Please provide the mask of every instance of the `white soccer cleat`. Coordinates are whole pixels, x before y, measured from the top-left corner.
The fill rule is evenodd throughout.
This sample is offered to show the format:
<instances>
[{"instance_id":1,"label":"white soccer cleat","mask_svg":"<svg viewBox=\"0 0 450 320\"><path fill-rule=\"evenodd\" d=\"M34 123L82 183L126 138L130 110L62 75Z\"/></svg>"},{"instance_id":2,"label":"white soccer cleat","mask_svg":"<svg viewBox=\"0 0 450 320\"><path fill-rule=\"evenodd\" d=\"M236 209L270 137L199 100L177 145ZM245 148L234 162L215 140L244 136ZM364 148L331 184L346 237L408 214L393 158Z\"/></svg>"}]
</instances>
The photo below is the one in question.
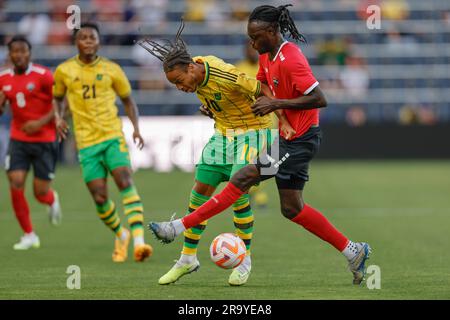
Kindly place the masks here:
<instances>
[{"instance_id":1,"label":"white soccer cleat","mask_svg":"<svg viewBox=\"0 0 450 320\"><path fill-rule=\"evenodd\" d=\"M358 285L364 280L365 272L365 263L372 251L371 247L367 243L362 242L356 243L357 249L358 247L358 252L356 256L349 262L349 268L353 275L353 284Z\"/></svg>"},{"instance_id":2,"label":"white soccer cleat","mask_svg":"<svg viewBox=\"0 0 450 320\"><path fill-rule=\"evenodd\" d=\"M36 249L40 247L40 241L38 236L33 234L25 234L25 235L21 237L20 242L17 243L13 246L14 250L27 250L31 248L36 248Z\"/></svg>"},{"instance_id":3,"label":"white soccer cleat","mask_svg":"<svg viewBox=\"0 0 450 320\"><path fill-rule=\"evenodd\" d=\"M50 206L49 207L48 211L50 223L55 226L57 226L61 224L62 217L61 206L60 206L58 193L54 190L54 203Z\"/></svg>"},{"instance_id":4,"label":"white soccer cleat","mask_svg":"<svg viewBox=\"0 0 450 320\"><path fill-rule=\"evenodd\" d=\"M177 213L174 213L169 221L170 222L150 222L148 226L155 236L161 242L167 244L172 242L178 235L172 221L173 221L176 214Z\"/></svg>"}]
</instances>

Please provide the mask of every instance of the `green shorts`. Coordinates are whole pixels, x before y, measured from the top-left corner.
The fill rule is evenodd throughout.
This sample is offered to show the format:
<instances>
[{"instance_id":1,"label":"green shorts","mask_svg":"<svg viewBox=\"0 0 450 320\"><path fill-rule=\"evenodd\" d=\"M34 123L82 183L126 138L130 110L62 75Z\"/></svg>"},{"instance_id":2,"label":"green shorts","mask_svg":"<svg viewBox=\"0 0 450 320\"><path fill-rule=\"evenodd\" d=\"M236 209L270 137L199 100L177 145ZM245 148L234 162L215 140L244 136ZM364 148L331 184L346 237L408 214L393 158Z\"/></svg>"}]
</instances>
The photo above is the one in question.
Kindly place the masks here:
<instances>
[{"instance_id":1,"label":"green shorts","mask_svg":"<svg viewBox=\"0 0 450 320\"><path fill-rule=\"evenodd\" d=\"M254 163L257 157L266 147L272 143L278 131L269 129L262 129L258 130L250 130L242 134L229 137L223 135L219 132L215 133L203 149L201 158L196 167L195 179L200 182L208 185L217 186L222 182L227 181L238 171L250 163Z\"/></svg>"},{"instance_id":2,"label":"green shorts","mask_svg":"<svg viewBox=\"0 0 450 320\"><path fill-rule=\"evenodd\" d=\"M78 155L82 170L83 178L86 183L96 179L106 178L108 173L119 167L131 167L129 154L127 145L123 137L119 137L113 139L107 140L97 144L79 150L79 154Z\"/></svg>"}]
</instances>

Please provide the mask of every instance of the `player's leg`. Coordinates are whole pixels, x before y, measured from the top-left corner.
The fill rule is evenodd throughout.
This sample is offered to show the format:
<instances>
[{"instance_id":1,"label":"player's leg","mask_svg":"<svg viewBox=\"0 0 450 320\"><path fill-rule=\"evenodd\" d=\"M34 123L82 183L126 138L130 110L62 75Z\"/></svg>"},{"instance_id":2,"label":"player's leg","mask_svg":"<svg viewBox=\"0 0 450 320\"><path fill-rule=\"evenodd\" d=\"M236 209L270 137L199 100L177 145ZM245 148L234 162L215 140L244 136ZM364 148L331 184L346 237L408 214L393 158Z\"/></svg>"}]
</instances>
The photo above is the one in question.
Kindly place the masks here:
<instances>
[{"instance_id":1,"label":"player's leg","mask_svg":"<svg viewBox=\"0 0 450 320\"><path fill-rule=\"evenodd\" d=\"M230 172L232 176L229 183L226 186L220 193L214 196L207 202L194 212L179 221L174 221L174 226L179 229L175 230L176 235L184 228L188 228L198 223L198 221L204 221L218 214L228 208L242 196L247 193L252 186L262 181L270 178L274 176L271 170L262 170L263 166L271 167L272 165L269 155L271 148L269 150L260 155L256 164L234 165L235 169ZM274 139L265 136L264 139L271 141ZM255 150L255 155L258 155L258 150ZM238 145L238 149L237 153L240 154ZM247 162L251 160L251 156ZM252 148L246 148L249 150Z\"/></svg>"},{"instance_id":2,"label":"player's leg","mask_svg":"<svg viewBox=\"0 0 450 320\"><path fill-rule=\"evenodd\" d=\"M127 253L130 236L130 232L123 227L114 202L108 198L106 176L107 178L107 171L104 162L104 156L105 144L101 143L79 150L79 157L82 170L83 178L94 201L96 206L98 216L109 229L113 231L116 236L115 241L115 247L112 258L114 262L121 262L127 260Z\"/></svg>"},{"instance_id":3,"label":"player's leg","mask_svg":"<svg viewBox=\"0 0 450 320\"><path fill-rule=\"evenodd\" d=\"M8 152L5 161L5 167L7 174L10 187L10 194L13 208L17 219L25 235L21 238L20 242L14 245L14 249L19 250L25 250L31 248L39 248L40 242L38 237L33 230L28 203L24 193L25 192L24 188L27 175L31 161L27 149L28 143L12 140L11 140L8 148Z\"/></svg>"},{"instance_id":4,"label":"player's leg","mask_svg":"<svg viewBox=\"0 0 450 320\"><path fill-rule=\"evenodd\" d=\"M282 162L277 173L276 178L277 186L279 191L282 214L291 221L300 225L321 239L329 243L333 246L347 258L354 276L354 282L359 284L362 280L364 275L364 263L368 256L370 248L367 244L360 244L352 242L345 236L334 226L330 222L322 213L305 203L302 195L305 184L309 179L308 171L310 162L317 151L321 141L320 130L317 128L312 128L305 135L292 141L288 141L284 140L280 141L280 151L289 153L289 157L285 158L286 160Z\"/></svg>"},{"instance_id":5,"label":"player's leg","mask_svg":"<svg viewBox=\"0 0 450 320\"><path fill-rule=\"evenodd\" d=\"M202 235L206 228L208 220L204 220L199 224L189 229L185 230L184 235L184 240L181 259L193 260L197 253L198 245ZM188 214L194 211L209 199L216 189L216 184L215 186L204 183L196 180L190 195L189 200Z\"/></svg>"},{"instance_id":6,"label":"player's leg","mask_svg":"<svg viewBox=\"0 0 450 320\"><path fill-rule=\"evenodd\" d=\"M128 253L128 246L130 238L130 232L126 229L123 226L114 202L108 198L107 186L107 182L106 178L99 178L87 182L87 186L96 205L98 216L109 229L113 231L116 236L113 254L112 255L113 262L123 262L127 259Z\"/></svg>"},{"instance_id":7,"label":"player's leg","mask_svg":"<svg viewBox=\"0 0 450 320\"><path fill-rule=\"evenodd\" d=\"M180 234L185 230L194 226L205 220L207 220L223 211L229 207L243 195L247 193L250 187L262 181L270 178L274 176L276 172L274 168L275 163L270 155L273 148L278 149L277 138L273 145L265 152L259 156L256 164L248 164L234 174L224 189L218 194L213 197L194 212L188 215L183 218L167 222L150 222L149 227L156 237L165 243L170 243Z\"/></svg>"},{"instance_id":8,"label":"player's leg","mask_svg":"<svg viewBox=\"0 0 450 320\"><path fill-rule=\"evenodd\" d=\"M251 244L253 233L254 216L250 202L250 195L247 193L241 196L233 205L233 210L234 214L233 219L234 226L236 227L236 234L244 241L247 250L245 258L241 264L233 270L229 277L228 281L230 285L237 286L243 285L248 281L251 270ZM250 130L241 136L237 136L235 140L236 146L232 146L235 151L235 156L236 162L233 166L230 175L233 176L241 169L253 161L265 150L267 145L271 145L273 142L271 130L262 129L257 131ZM251 180L252 186L254 186L254 181Z\"/></svg>"},{"instance_id":9,"label":"player's leg","mask_svg":"<svg viewBox=\"0 0 450 320\"><path fill-rule=\"evenodd\" d=\"M143 225L144 215L144 210L142 202L137 190L133 182L128 150L124 137L114 139L109 141L105 151L105 162L106 166L110 171L119 190L122 198L123 209L132 233L134 245L134 260L140 263L152 255L153 249L150 245L145 243L144 238L144 229Z\"/></svg>"},{"instance_id":10,"label":"player's leg","mask_svg":"<svg viewBox=\"0 0 450 320\"><path fill-rule=\"evenodd\" d=\"M183 276L198 270L200 264L197 258L197 250L199 242L207 224L207 219L195 226L184 231L184 240L182 252L180 257L171 269L159 279L158 283L162 285L173 283ZM228 179L228 175L222 172L225 168L212 165L198 164L195 175L195 183L191 191L189 205L186 215L194 211L209 199L221 182Z\"/></svg>"},{"instance_id":11,"label":"player's leg","mask_svg":"<svg viewBox=\"0 0 450 320\"><path fill-rule=\"evenodd\" d=\"M35 198L41 203L48 206L48 210L50 222L54 225L58 225L61 223L62 215L58 194L51 187L51 183L54 177L57 157L57 144L56 143L42 143L36 144L36 153L33 158L32 163L34 171L33 189Z\"/></svg>"},{"instance_id":12,"label":"player's leg","mask_svg":"<svg viewBox=\"0 0 450 320\"><path fill-rule=\"evenodd\" d=\"M356 243L350 240L344 235L318 210L304 203L301 190L289 189L279 189L280 200L281 204L281 211L286 218L303 227L307 230L321 239L329 243L345 256L348 260L350 269L354 276L353 284L360 284L364 277L364 264L370 253L370 246L365 243Z\"/></svg>"},{"instance_id":13,"label":"player's leg","mask_svg":"<svg viewBox=\"0 0 450 320\"><path fill-rule=\"evenodd\" d=\"M254 164L249 164L233 175L230 181L220 193L214 196L200 207L194 212L188 215L183 218L168 222L163 222L159 223L151 222L149 226L153 233L163 242L168 243L172 242L175 238L185 230L201 223L202 221L207 220L223 211L229 207L243 195L247 193L251 186L261 181L260 168ZM273 176L267 175L267 179Z\"/></svg>"},{"instance_id":14,"label":"player's leg","mask_svg":"<svg viewBox=\"0 0 450 320\"><path fill-rule=\"evenodd\" d=\"M243 261L238 267L233 270L229 277L228 281L230 285L237 286L245 284L248 280L251 270L251 243L253 235L253 229L254 217L250 202L250 199L248 193L242 195L233 205L233 221L235 228L235 233L244 241L247 250L245 259Z\"/></svg>"}]
</instances>

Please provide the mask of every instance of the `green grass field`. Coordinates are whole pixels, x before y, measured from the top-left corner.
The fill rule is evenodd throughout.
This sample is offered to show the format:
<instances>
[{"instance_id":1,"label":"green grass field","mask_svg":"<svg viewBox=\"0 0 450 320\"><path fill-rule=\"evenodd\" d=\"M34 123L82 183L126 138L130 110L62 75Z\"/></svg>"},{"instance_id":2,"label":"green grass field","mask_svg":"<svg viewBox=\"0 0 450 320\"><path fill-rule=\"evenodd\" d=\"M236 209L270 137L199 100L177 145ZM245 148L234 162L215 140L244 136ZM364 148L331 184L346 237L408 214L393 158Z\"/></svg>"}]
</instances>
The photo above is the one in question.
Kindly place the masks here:
<instances>
[{"instance_id":1,"label":"green grass field","mask_svg":"<svg viewBox=\"0 0 450 320\"><path fill-rule=\"evenodd\" d=\"M22 235L11 208L6 178L1 179L0 188L0 299L450 299L450 162L325 162L315 161L311 168L311 181L304 192L306 201L323 212L333 223L352 239L368 241L375 251L368 263L381 267L381 290L369 290L365 285L353 286L351 273L347 271L345 259L333 248L287 220L279 212L278 197L274 181L264 184L271 200L266 211L255 209L256 219L253 246L253 270L249 282L244 287L230 287L227 283L229 272L216 267L209 259L208 248L213 237L220 233L233 231L231 210L211 220L199 248L200 270L169 286L158 286L157 279L170 268L181 250L182 237L170 245L157 244L148 231L146 239L154 246L154 254L149 261L139 264L131 260L122 264L112 264L113 235L97 218L94 205L82 181L79 168L59 168L55 185L59 193L64 213L63 226L56 228L49 226L46 209L32 198L29 186L27 192L35 228L41 239L41 249L16 253L11 247ZM149 171L139 171L134 177L146 209L145 220L166 220L173 211L184 213L194 174L177 172L166 174L159 174ZM66 289L66 270L69 265L78 265L81 269L81 290ZM116 190L111 184L111 193L116 202L121 202Z\"/></svg>"}]
</instances>

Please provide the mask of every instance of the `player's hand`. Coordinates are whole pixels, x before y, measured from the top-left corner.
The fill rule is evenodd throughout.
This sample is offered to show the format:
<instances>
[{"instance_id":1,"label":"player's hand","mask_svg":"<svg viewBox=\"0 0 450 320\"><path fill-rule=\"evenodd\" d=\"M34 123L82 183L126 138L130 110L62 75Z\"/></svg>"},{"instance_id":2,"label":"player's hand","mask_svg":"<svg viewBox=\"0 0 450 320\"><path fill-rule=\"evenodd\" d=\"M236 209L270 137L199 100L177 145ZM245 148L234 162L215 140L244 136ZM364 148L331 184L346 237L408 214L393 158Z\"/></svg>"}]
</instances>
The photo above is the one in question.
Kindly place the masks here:
<instances>
[{"instance_id":1,"label":"player's hand","mask_svg":"<svg viewBox=\"0 0 450 320\"><path fill-rule=\"evenodd\" d=\"M0 106L2 106L6 101L6 97L3 91L1 89L0 92Z\"/></svg>"},{"instance_id":2,"label":"player's hand","mask_svg":"<svg viewBox=\"0 0 450 320\"><path fill-rule=\"evenodd\" d=\"M38 132L42 126L41 122L38 120L28 120L20 129L28 135L32 135Z\"/></svg>"},{"instance_id":3,"label":"player's hand","mask_svg":"<svg viewBox=\"0 0 450 320\"><path fill-rule=\"evenodd\" d=\"M2 90L0 90L0 115L2 115L4 111L4 106L6 101L6 97Z\"/></svg>"},{"instance_id":4,"label":"player's hand","mask_svg":"<svg viewBox=\"0 0 450 320\"><path fill-rule=\"evenodd\" d=\"M285 138L287 140L291 140L292 138L296 133L295 128L294 130L288 122L286 122L282 121L280 125L280 130Z\"/></svg>"},{"instance_id":5,"label":"player's hand","mask_svg":"<svg viewBox=\"0 0 450 320\"><path fill-rule=\"evenodd\" d=\"M60 142L65 139L67 138L68 130L69 132L69 127L66 121L63 119L59 117L56 117L55 119L57 135L58 137L58 141Z\"/></svg>"},{"instance_id":6,"label":"player's hand","mask_svg":"<svg viewBox=\"0 0 450 320\"><path fill-rule=\"evenodd\" d=\"M199 110L203 115L207 116L212 119L214 119L214 115L206 106L202 104L199 108Z\"/></svg>"},{"instance_id":7,"label":"player's hand","mask_svg":"<svg viewBox=\"0 0 450 320\"><path fill-rule=\"evenodd\" d=\"M133 141L140 151L144 146L144 140L141 135L139 131L135 130L133 133Z\"/></svg>"},{"instance_id":8,"label":"player's hand","mask_svg":"<svg viewBox=\"0 0 450 320\"><path fill-rule=\"evenodd\" d=\"M254 114L259 116L263 116L276 110L277 108L274 104L272 99L265 96L260 96L256 101L251 107Z\"/></svg>"}]
</instances>

